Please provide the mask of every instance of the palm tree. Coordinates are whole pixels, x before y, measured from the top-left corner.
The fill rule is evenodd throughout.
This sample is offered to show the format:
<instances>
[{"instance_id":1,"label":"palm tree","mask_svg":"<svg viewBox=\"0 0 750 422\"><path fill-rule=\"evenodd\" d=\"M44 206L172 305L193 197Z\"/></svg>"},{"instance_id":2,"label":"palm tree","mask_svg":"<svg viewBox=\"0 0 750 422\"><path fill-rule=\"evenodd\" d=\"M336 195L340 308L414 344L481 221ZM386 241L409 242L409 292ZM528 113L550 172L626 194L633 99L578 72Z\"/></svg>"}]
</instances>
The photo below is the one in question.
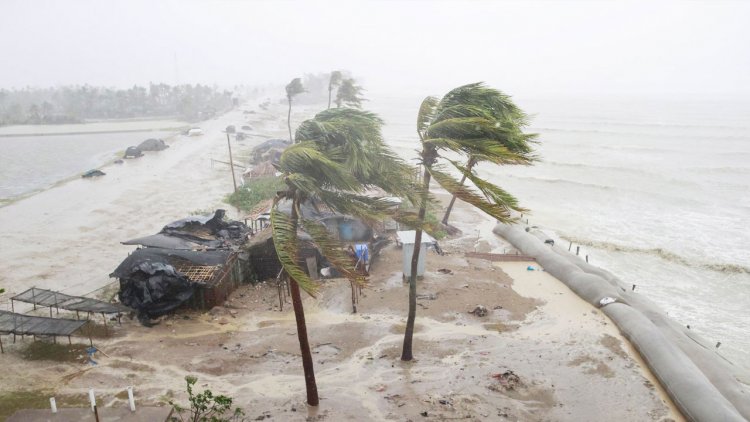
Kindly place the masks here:
<instances>
[{"instance_id":1,"label":"palm tree","mask_svg":"<svg viewBox=\"0 0 750 422\"><path fill-rule=\"evenodd\" d=\"M427 97L421 105L417 120L417 130L422 146L420 156L424 171L422 195L428 195L432 177L451 194L477 208L501 222L506 223L513 221L512 211L525 211L511 194L472 173L469 167L440 154L444 151L470 157L479 157L483 160L497 164L530 164L534 159L526 137L520 136L518 128L508 127L496 117L507 103L507 97L498 91L477 83L454 88L439 101L433 97ZM401 359L408 362L413 359L412 345L416 308L416 293L417 263L421 248L422 230L417 226L409 283L409 309ZM448 173L448 165L456 169L477 188L479 192L464 185ZM422 201L418 215L419 222L424 222L427 201Z\"/></svg>"},{"instance_id":2,"label":"palm tree","mask_svg":"<svg viewBox=\"0 0 750 422\"><path fill-rule=\"evenodd\" d=\"M361 97L361 93L365 90L360 86L355 84L355 80L352 78L348 78L342 80L337 92L336 101L337 107L341 107L343 105L350 107L360 108L362 101L366 101Z\"/></svg>"},{"instance_id":3,"label":"palm tree","mask_svg":"<svg viewBox=\"0 0 750 422\"><path fill-rule=\"evenodd\" d=\"M297 132L296 143L284 151L277 166L282 173L286 189L277 193L271 212L272 232L277 255L286 273L291 279L290 287L304 369L308 405L315 406L319 403L301 296L300 288L314 297L319 287L301 266L299 230L304 230L328 261L353 284L361 285L366 281L356 271L340 243L330 235L323 225L304 216L302 204L309 203L323 205L335 212L373 221L389 213L390 203L381 198L364 196L365 191L373 186L417 201L419 196L408 189L411 168L400 160L385 144L380 133L382 121L374 114L358 110L332 109L320 113L310 120L303 122ZM279 209L282 204L290 206L289 216Z\"/></svg>"},{"instance_id":4,"label":"palm tree","mask_svg":"<svg viewBox=\"0 0 750 422\"><path fill-rule=\"evenodd\" d=\"M457 94L454 98L449 99L450 104L445 106L452 108L455 114L467 117L482 117L496 120L502 127L507 129L516 137L513 141L506 144L509 150L525 154L530 154L531 150L530 144L534 142L538 135L534 133L524 133L523 131L528 125L528 115L513 102L511 97L490 88L484 87L480 84L471 84L464 87L462 95ZM471 173L475 165L488 160L480 154L470 154L466 164L466 169ZM442 220L443 224L447 225L457 195L453 195ZM504 164L531 164L528 162L509 162ZM463 185L467 177L463 175L459 183Z\"/></svg>"},{"instance_id":5,"label":"palm tree","mask_svg":"<svg viewBox=\"0 0 750 422\"><path fill-rule=\"evenodd\" d=\"M328 99L328 105L327 109L330 109L331 105L331 101L332 91L334 87L338 87L341 84L343 76L341 71L332 71L330 75L328 90L329 94Z\"/></svg>"},{"instance_id":6,"label":"palm tree","mask_svg":"<svg viewBox=\"0 0 750 422\"><path fill-rule=\"evenodd\" d=\"M292 98L301 93L306 92L303 86L300 78L295 78L288 84L285 86L289 106L288 113L288 126L289 132L290 142L293 142L291 127L291 118Z\"/></svg>"}]
</instances>

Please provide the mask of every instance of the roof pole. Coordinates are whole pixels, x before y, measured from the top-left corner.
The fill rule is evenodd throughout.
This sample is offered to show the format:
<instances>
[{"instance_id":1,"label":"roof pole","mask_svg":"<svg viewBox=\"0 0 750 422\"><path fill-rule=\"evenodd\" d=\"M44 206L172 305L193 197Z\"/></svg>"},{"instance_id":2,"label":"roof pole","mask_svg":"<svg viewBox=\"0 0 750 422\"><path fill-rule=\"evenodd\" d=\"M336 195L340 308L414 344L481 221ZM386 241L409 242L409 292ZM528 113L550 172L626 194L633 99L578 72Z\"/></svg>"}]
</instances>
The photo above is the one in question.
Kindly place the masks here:
<instances>
[{"instance_id":1,"label":"roof pole","mask_svg":"<svg viewBox=\"0 0 750 422\"><path fill-rule=\"evenodd\" d=\"M235 194L237 192L237 188L234 170L234 167L232 155L231 146L229 133L227 131L227 141L229 154L230 166L230 172L232 173L232 177L234 189Z\"/></svg>"}]
</instances>

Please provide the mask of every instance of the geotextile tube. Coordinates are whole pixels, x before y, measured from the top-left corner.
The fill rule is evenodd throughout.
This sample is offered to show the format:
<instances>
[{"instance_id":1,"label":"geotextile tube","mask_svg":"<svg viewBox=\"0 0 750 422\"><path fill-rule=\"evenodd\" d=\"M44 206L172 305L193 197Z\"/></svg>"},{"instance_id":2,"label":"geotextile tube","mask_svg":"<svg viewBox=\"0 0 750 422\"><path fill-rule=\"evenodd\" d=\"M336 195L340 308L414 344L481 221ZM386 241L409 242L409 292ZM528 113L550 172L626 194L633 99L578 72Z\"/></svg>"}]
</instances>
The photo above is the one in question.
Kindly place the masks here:
<instances>
[{"instance_id":1,"label":"geotextile tube","mask_svg":"<svg viewBox=\"0 0 750 422\"><path fill-rule=\"evenodd\" d=\"M701 422L750 420L750 387L738 381L750 382L750 376L717 354L708 343L695 333L673 321L651 301L640 295L629 290L624 283L606 271L588 264L565 249L544 243L545 235L537 230L526 231L521 226L498 224L492 231L505 239L524 254L534 257L544 270L562 282L583 299L602 310L618 327L639 353L679 409L688 420ZM607 300L601 305L603 298L613 298L614 302Z\"/></svg>"}]
</instances>

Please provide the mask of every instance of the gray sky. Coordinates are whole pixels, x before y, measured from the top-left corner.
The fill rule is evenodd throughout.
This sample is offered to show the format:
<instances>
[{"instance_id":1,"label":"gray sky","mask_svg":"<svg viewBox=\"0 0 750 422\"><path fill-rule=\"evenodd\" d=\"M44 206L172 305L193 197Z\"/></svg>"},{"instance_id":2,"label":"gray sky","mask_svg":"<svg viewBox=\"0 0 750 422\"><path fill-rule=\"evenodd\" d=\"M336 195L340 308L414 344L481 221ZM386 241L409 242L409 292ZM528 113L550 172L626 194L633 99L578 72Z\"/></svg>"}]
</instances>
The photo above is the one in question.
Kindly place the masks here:
<instances>
[{"instance_id":1,"label":"gray sky","mask_svg":"<svg viewBox=\"0 0 750 422\"><path fill-rule=\"evenodd\" d=\"M1 0L0 5L0 50L3 54L0 76L0 87L41 86L88 83L94 85L125 86L155 82L239 84L284 83L296 76L342 68L351 71L372 93L393 90L441 92L460 84L482 80L513 94L624 93L714 93L750 96L750 2L596 1L467 1L449 2L403 1L290 2L276 1L55 1Z\"/></svg>"}]
</instances>

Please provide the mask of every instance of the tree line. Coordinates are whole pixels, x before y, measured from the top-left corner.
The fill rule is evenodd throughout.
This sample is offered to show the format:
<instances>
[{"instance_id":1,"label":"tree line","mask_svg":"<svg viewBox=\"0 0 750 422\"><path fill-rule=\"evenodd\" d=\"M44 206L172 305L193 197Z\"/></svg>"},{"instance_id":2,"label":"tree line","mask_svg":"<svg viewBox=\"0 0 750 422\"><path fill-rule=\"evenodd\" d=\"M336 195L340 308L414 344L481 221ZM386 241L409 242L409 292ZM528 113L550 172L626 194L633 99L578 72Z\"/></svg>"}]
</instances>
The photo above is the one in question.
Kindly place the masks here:
<instances>
[{"instance_id":1,"label":"tree line","mask_svg":"<svg viewBox=\"0 0 750 422\"><path fill-rule=\"evenodd\" d=\"M232 92L213 86L194 84L173 85L153 83L146 87L136 85L127 89L118 89L85 85L42 88L0 89L0 125L27 124L48 124L79 123L89 119L107 119L153 117L174 117L190 121L208 118L233 106Z\"/></svg>"}]
</instances>

